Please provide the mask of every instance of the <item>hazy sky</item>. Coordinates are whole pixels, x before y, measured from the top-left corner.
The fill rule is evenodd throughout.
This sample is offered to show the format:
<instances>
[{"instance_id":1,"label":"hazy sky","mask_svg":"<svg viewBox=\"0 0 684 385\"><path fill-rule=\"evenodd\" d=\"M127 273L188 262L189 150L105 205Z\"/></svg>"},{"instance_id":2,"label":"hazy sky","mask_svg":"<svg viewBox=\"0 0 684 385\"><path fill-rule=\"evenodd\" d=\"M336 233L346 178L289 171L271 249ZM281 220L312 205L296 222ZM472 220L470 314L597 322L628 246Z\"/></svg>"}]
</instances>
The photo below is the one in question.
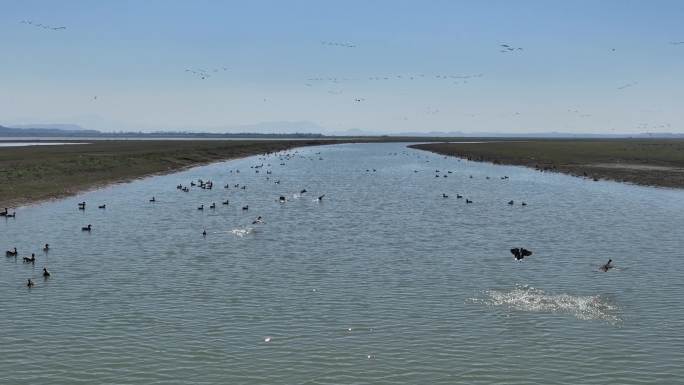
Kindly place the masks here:
<instances>
[{"instance_id":1,"label":"hazy sky","mask_svg":"<svg viewBox=\"0 0 684 385\"><path fill-rule=\"evenodd\" d=\"M379 132L425 131L512 132L562 131L576 133L684 132L684 1L370 1L196 1L58 1L0 0L0 124L43 123L72 123L103 130L135 130L186 129L224 131L227 127L273 121L310 121L332 131L355 128ZM502 54L503 44L522 49ZM185 70L208 71L206 79ZM54 30L37 27L37 23L66 29Z\"/></svg>"}]
</instances>

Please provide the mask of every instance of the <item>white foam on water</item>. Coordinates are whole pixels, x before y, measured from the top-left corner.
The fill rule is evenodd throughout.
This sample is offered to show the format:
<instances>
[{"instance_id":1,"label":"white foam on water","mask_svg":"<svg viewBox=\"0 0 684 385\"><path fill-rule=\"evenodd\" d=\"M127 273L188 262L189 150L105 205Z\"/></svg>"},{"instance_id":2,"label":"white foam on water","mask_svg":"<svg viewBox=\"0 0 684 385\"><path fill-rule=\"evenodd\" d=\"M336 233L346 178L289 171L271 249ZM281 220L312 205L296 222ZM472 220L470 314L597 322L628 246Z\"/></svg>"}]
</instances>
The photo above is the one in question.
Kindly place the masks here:
<instances>
[{"instance_id":1,"label":"white foam on water","mask_svg":"<svg viewBox=\"0 0 684 385\"><path fill-rule=\"evenodd\" d=\"M234 235L241 238L252 233L254 228L248 227L244 228L240 228L232 229L230 232Z\"/></svg>"},{"instance_id":2,"label":"white foam on water","mask_svg":"<svg viewBox=\"0 0 684 385\"><path fill-rule=\"evenodd\" d=\"M564 294L547 294L542 290L527 286L518 286L511 290L488 290L483 292L485 298L472 298L468 301L497 307L502 306L512 310L527 312L536 312L569 314L581 320L601 320L616 324L622 321L619 315L619 307L607 299L598 295L588 296L583 296Z\"/></svg>"}]
</instances>

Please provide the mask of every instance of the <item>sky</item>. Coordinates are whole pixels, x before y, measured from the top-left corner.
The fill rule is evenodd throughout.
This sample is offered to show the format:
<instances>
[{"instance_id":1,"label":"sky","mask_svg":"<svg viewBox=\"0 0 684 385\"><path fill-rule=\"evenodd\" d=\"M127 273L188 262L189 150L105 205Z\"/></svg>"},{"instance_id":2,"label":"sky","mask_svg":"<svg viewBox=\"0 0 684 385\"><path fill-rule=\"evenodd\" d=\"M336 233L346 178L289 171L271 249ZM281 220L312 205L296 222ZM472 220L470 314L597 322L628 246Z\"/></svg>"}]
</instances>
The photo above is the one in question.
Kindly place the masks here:
<instances>
[{"instance_id":1,"label":"sky","mask_svg":"<svg viewBox=\"0 0 684 385\"><path fill-rule=\"evenodd\" d=\"M403 1L343 0L278 1L64 0L56 1L0 0L0 125L60 123L107 131L140 131L173 130L223 132L258 127L277 131L280 125L291 131L300 124L306 132L341 133L356 129L376 133L426 132L513 133L547 132L590 133L684 132L684 1L579 0L573 1Z\"/></svg>"}]
</instances>

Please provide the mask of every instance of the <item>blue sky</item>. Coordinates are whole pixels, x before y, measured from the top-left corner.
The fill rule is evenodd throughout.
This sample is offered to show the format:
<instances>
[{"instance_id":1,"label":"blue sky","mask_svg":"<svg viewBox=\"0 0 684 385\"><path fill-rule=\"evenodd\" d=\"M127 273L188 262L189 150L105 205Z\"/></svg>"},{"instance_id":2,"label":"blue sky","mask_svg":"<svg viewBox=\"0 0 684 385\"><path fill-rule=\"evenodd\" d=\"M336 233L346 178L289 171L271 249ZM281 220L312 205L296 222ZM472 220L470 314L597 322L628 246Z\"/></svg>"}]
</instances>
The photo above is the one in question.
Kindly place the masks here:
<instances>
[{"instance_id":1,"label":"blue sky","mask_svg":"<svg viewBox=\"0 0 684 385\"><path fill-rule=\"evenodd\" d=\"M103 130L185 130L224 131L237 126L263 122L306 121L320 126L325 133L356 128L374 132L439 131L496 132L506 133L552 131L587 133L684 132L684 46L670 43L684 41L684 1L192 1L0 1L0 124L47 123L72 123ZM500 43L524 49L502 54ZM36 23L67 28L55 31L36 27ZM209 71L205 80L184 70ZM328 45L321 42L354 44L354 48Z\"/></svg>"}]
</instances>

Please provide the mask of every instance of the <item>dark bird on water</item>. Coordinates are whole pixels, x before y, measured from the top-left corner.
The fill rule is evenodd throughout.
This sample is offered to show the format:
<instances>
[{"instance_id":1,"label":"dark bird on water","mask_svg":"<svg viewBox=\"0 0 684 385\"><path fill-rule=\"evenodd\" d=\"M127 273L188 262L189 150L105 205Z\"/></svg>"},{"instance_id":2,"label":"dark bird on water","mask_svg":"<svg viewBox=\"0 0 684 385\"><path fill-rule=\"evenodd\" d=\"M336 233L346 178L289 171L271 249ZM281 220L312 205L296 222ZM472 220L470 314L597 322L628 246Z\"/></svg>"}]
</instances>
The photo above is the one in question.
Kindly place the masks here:
<instances>
[{"instance_id":1,"label":"dark bird on water","mask_svg":"<svg viewBox=\"0 0 684 385\"><path fill-rule=\"evenodd\" d=\"M92 226L93 225L89 224L85 227L82 227L82 231L85 231L90 232L92 228Z\"/></svg>"},{"instance_id":2,"label":"dark bird on water","mask_svg":"<svg viewBox=\"0 0 684 385\"><path fill-rule=\"evenodd\" d=\"M27 281L27 287L30 288L34 286L34 285L33 281L29 278Z\"/></svg>"},{"instance_id":3,"label":"dark bird on water","mask_svg":"<svg viewBox=\"0 0 684 385\"><path fill-rule=\"evenodd\" d=\"M607 263L601 266L600 269L601 271L606 272L614 267L612 264L612 259L609 259Z\"/></svg>"},{"instance_id":4,"label":"dark bird on water","mask_svg":"<svg viewBox=\"0 0 684 385\"><path fill-rule=\"evenodd\" d=\"M533 255L532 251L530 251L524 248L513 248L509 251L515 256L513 257L517 260L521 260L525 257Z\"/></svg>"},{"instance_id":5,"label":"dark bird on water","mask_svg":"<svg viewBox=\"0 0 684 385\"><path fill-rule=\"evenodd\" d=\"M46 267L43 268L43 272L42 274L44 278L47 278L51 276L50 272L46 269Z\"/></svg>"}]
</instances>

